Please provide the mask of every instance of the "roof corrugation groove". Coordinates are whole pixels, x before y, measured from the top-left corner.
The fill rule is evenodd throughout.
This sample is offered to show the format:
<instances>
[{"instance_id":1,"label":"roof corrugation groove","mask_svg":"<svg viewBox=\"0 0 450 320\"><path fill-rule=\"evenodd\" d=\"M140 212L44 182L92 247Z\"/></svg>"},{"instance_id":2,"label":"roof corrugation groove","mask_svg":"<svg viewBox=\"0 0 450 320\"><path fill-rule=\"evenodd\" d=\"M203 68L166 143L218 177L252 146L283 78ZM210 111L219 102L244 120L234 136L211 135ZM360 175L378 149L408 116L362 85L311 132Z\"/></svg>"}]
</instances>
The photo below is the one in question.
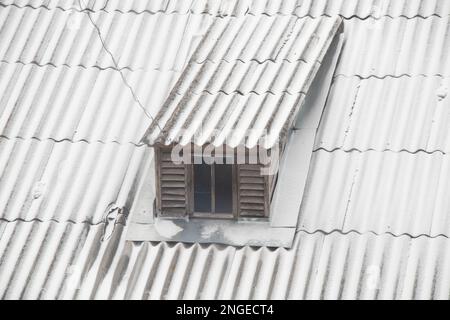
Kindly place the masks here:
<instances>
[{"instance_id":1,"label":"roof corrugation groove","mask_svg":"<svg viewBox=\"0 0 450 320\"><path fill-rule=\"evenodd\" d=\"M408 18L417 17L441 16L448 15L450 11L450 3L445 0L289 0L281 1L259 0L230 0L224 1L192 0L188 1L158 0L139 0L129 1L113 0L93 1L81 0L82 7L94 12L99 11L129 13L146 13L151 14L162 12L168 14L177 13L186 14L190 13L197 14L206 14L220 16L241 16L247 14L256 15L260 14L271 15L295 15L301 17L307 16L316 17L324 15L340 15L346 19L355 17L362 19L369 17L377 18L382 16L397 17L403 16ZM67 10L80 10L80 0L3 0L2 5L14 5L18 7L25 7Z\"/></svg>"}]
</instances>

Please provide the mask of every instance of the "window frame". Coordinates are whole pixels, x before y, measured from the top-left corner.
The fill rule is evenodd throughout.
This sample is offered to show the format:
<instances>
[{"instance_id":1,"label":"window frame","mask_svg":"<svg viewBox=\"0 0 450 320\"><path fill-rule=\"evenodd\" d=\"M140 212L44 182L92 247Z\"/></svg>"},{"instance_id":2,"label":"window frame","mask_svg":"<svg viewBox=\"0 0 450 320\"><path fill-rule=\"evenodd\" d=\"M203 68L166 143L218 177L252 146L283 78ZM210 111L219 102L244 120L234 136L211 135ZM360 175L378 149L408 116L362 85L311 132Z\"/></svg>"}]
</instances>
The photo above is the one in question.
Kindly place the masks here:
<instances>
[{"instance_id":1,"label":"window frame","mask_svg":"<svg viewBox=\"0 0 450 320\"><path fill-rule=\"evenodd\" d=\"M232 173L232 179L231 183L232 189L232 213L218 213L214 212L215 210L215 163L209 164L211 167L211 206L213 210L210 212L195 212L194 208L195 208L194 190L195 190L194 168L195 164L193 158L193 164L187 165L187 170L190 176L189 200L190 208L189 212L189 216L193 218L223 219L238 219L238 209L237 204L238 200L237 196L237 168L235 163L227 165L231 165ZM226 161L227 156L223 154L224 163L222 164L227 164ZM195 153L193 157L196 157Z\"/></svg>"}]
</instances>

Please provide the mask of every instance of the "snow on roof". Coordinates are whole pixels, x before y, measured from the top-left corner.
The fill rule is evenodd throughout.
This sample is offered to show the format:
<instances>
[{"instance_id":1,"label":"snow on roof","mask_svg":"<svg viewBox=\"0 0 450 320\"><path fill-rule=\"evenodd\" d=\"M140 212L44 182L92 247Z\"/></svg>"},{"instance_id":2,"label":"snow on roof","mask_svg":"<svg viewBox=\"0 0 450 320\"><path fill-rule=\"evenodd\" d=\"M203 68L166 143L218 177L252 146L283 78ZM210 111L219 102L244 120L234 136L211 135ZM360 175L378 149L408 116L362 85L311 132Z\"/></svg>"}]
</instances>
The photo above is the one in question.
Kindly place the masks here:
<instances>
[{"instance_id":1,"label":"snow on roof","mask_svg":"<svg viewBox=\"0 0 450 320\"><path fill-rule=\"evenodd\" d=\"M2 1L0 8L0 211L0 298L7 298L434 298L450 299L449 200L448 115L450 108L448 51L449 1L269 1L224 1L215 6L208 2L148 2L98 1L88 10L72 9L79 1L33 1ZM215 19L223 19L224 11L231 15L289 15L314 17L338 14L344 17L345 43L319 129L293 248L277 249L207 245L126 242L124 228L128 211L135 199L135 188L146 171L151 170L152 148L137 143L151 121L143 112L141 105L151 116L159 110L204 32Z\"/></svg>"}]
</instances>

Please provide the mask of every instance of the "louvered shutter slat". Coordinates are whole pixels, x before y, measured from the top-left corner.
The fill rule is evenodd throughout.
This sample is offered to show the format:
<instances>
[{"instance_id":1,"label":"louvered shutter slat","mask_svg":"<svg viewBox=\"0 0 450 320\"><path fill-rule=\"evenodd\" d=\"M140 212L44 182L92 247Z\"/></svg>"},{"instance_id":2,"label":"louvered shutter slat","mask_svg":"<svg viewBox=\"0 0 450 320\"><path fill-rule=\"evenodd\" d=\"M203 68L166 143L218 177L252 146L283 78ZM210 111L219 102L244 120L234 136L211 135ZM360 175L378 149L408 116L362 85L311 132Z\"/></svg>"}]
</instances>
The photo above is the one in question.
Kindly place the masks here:
<instances>
[{"instance_id":1,"label":"louvered shutter slat","mask_svg":"<svg viewBox=\"0 0 450 320\"><path fill-rule=\"evenodd\" d=\"M266 183L265 177L261 175L261 166L253 165L238 165L239 182L238 191L239 211L239 215L243 217L262 217L266 215L265 209L266 197L265 183Z\"/></svg>"},{"instance_id":2,"label":"louvered shutter slat","mask_svg":"<svg viewBox=\"0 0 450 320\"><path fill-rule=\"evenodd\" d=\"M170 216L183 216L187 214L187 196L186 173L186 169L184 164L176 164L171 161L171 149L161 149L159 159L160 189L160 209L161 215Z\"/></svg>"}]
</instances>

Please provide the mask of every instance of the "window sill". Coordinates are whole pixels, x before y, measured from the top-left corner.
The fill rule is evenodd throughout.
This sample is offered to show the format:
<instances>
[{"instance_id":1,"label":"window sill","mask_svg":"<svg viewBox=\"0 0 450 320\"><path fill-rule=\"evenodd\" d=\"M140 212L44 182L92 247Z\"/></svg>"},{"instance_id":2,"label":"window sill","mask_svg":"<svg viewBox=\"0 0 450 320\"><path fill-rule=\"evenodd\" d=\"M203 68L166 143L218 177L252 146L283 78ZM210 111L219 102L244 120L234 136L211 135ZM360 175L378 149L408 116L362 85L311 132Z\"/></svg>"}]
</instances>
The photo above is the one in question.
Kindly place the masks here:
<instances>
[{"instance_id":1,"label":"window sill","mask_svg":"<svg viewBox=\"0 0 450 320\"><path fill-rule=\"evenodd\" d=\"M197 218L206 219L204 218L211 219L233 219L235 218L233 214L219 213L202 213L196 212L198 213L195 213L189 218L193 219Z\"/></svg>"},{"instance_id":2,"label":"window sill","mask_svg":"<svg viewBox=\"0 0 450 320\"><path fill-rule=\"evenodd\" d=\"M243 221L216 219L174 219L156 218L153 224L131 222L128 227L134 232L127 232L127 240L134 241L166 241L190 243L215 243L239 246L253 246L284 247L289 248L292 244L292 240L295 234L295 228L290 228L284 227L276 228L272 227L268 221Z\"/></svg>"}]
</instances>

